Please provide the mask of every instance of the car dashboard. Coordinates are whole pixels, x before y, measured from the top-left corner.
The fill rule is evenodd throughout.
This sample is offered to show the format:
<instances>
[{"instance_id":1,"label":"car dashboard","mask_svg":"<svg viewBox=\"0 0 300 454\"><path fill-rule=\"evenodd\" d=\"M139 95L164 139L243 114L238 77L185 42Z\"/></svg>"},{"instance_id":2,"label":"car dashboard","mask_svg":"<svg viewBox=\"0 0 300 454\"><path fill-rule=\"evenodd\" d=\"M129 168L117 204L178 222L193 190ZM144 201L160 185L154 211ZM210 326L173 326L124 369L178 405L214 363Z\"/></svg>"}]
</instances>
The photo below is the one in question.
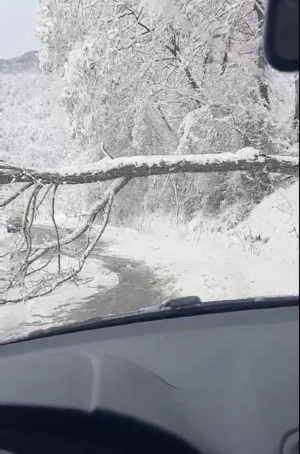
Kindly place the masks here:
<instances>
[{"instance_id":1,"label":"car dashboard","mask_svg":"<svg viewBox=\"0 0 300 454\"><path fill-rule=\"evenodd\" d=\"M229 305L202 305L195 311L166 311L157 318L155 314L123 319L121 324L96 322L69 330L54 330L27 340L0 346L0 450L9 447L8 441L16 438L15 431L21 431L28 440L27 430L37 434L46 427L39 425L48 413L57 412L56 421L69 419L63 412L74 412L84 418L99 418L95 437L100 436L101 427L108 431L103 414L133 421L133 430L113 431L112 439L122 440L122 434L129 433L140 450L130 452L149 452L137 444L137 434L144 432L134 424L142 424L173 435L187 444L180 452L196 452L204 454L297 454L299 450L299 301L293 298L288 304L274 303L237 304L228 311ZM109 453L128 452L111 444ZM13 427L15 420L23 421L23 426ZM155 438L150 428L145 437ZM157 447L156 452L173 452L166 447L164 451ZM13 454L28 453L18 448ZM34 418L31 414L37 410L40 416ZM1 446L1 433L7 444ZM45 424L60 432L59 423L55 427ZM164 447L162 440L158 438L157 444ZM86 448L84 453L95 452ZM73 450L64 452L77 452L73 445Z\"/></svg>"}]
</instances>

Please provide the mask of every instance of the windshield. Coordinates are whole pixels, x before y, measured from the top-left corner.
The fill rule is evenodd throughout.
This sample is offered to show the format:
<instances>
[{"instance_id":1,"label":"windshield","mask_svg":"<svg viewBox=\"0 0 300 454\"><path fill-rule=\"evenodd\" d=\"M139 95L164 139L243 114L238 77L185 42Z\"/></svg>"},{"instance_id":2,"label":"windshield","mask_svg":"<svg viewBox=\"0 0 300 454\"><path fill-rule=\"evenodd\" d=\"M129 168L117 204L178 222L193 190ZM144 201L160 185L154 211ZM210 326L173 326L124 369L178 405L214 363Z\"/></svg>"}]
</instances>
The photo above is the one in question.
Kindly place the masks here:
<instances>
[{"instance_id":1,"label":"windshield","mask_svg":"<svg viewBox=\"0 0 300 454\"><path fill-rule=\"evenodd\" d=\"M281 74L268 67L263 50L263 36L266 0L100 0L0 0L0 72L1 94L0 173L0 340L8 340L38 330L154 307L166 300L183 296L199 296L202 302L298 294L298 205L299 79L297 74Z\"/></svg>"}]
</instances>

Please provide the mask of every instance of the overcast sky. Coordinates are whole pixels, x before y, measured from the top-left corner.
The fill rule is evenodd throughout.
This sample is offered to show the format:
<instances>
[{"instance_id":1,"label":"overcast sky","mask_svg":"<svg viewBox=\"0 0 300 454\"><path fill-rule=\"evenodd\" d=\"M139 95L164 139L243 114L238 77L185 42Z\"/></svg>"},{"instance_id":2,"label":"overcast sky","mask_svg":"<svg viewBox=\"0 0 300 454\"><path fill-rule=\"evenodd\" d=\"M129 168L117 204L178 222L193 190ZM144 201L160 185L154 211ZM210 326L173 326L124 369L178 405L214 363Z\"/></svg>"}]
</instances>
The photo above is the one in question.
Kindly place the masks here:
<instances>
[{"instance_id":1,"label":"overcast sky","mask_svg":"<svg viewBox=\"0 0 300 454\"><path fill-rule=\"evenodd\" d=\"M0 0L0 59L5 59L19 56L26 52L39 49L40 45L39 41L35 36L36 21L38 5L39 0Z\"/></svg>"}]
</instances>

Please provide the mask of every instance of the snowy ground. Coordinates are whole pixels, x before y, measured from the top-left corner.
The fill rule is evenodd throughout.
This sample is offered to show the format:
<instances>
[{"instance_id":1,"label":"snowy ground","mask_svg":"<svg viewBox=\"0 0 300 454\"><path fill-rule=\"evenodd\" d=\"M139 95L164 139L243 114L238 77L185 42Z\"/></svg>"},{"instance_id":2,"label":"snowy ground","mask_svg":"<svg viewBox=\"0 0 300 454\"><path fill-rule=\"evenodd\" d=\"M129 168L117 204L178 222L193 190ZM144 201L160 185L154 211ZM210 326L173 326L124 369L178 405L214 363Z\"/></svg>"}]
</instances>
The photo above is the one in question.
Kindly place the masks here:
<instances>
[{"instance_id":1,"label":"snowy ground","mask_svg":"<svg viewBox=\"0 0 300 454\"><path fill-rule=\"evenodd\" d=\"M112 254L144 261L154 269L157 275L164 280L167 291L171 294L184 295L199 295L203 301L262 296L299 294L298 226L299 222L299 182L286 189L275 193L254 209L249 219L229 234L203 234L195 241L194 236L186 234L186 239L180 239L178 232L162 222L152 223L150 232L143 233L130 229L109 228L105 233L104 239L109 243L108 251Z\"/></svg>"}]
</instances>

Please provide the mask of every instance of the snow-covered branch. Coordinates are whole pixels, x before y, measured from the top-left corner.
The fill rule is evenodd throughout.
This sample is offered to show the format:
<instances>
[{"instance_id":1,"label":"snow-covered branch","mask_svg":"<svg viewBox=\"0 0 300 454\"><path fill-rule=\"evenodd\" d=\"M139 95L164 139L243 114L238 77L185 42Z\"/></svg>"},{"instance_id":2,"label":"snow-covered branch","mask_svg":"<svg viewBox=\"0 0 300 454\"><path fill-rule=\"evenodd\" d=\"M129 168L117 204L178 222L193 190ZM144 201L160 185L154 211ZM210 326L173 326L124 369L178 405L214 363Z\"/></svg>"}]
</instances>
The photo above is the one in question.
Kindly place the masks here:
<instances>
[{"instance_id":1,"label":"snow-covered branch","mask_svg":"<svg viewBox=\"0 0 300 454\"><path fill-rule=\"evenodd\" d=\"M207 155L163 156L148 156L126 157L113 160L106 158L94 164L66 168L59 171L52 170L25 169L18 167L0 164L0 184L27 182L33 182L41 184L60 184L69 185L84 184L107 181L124 177L136 178L140 177L181 173L233 172L234 171L261 170L265 169L269 172L297 175L299 171L299 159L294 157L272 156L266 156L251 148L242 150L236 154L226 153Z\"/></svg>"}]
</instances>

